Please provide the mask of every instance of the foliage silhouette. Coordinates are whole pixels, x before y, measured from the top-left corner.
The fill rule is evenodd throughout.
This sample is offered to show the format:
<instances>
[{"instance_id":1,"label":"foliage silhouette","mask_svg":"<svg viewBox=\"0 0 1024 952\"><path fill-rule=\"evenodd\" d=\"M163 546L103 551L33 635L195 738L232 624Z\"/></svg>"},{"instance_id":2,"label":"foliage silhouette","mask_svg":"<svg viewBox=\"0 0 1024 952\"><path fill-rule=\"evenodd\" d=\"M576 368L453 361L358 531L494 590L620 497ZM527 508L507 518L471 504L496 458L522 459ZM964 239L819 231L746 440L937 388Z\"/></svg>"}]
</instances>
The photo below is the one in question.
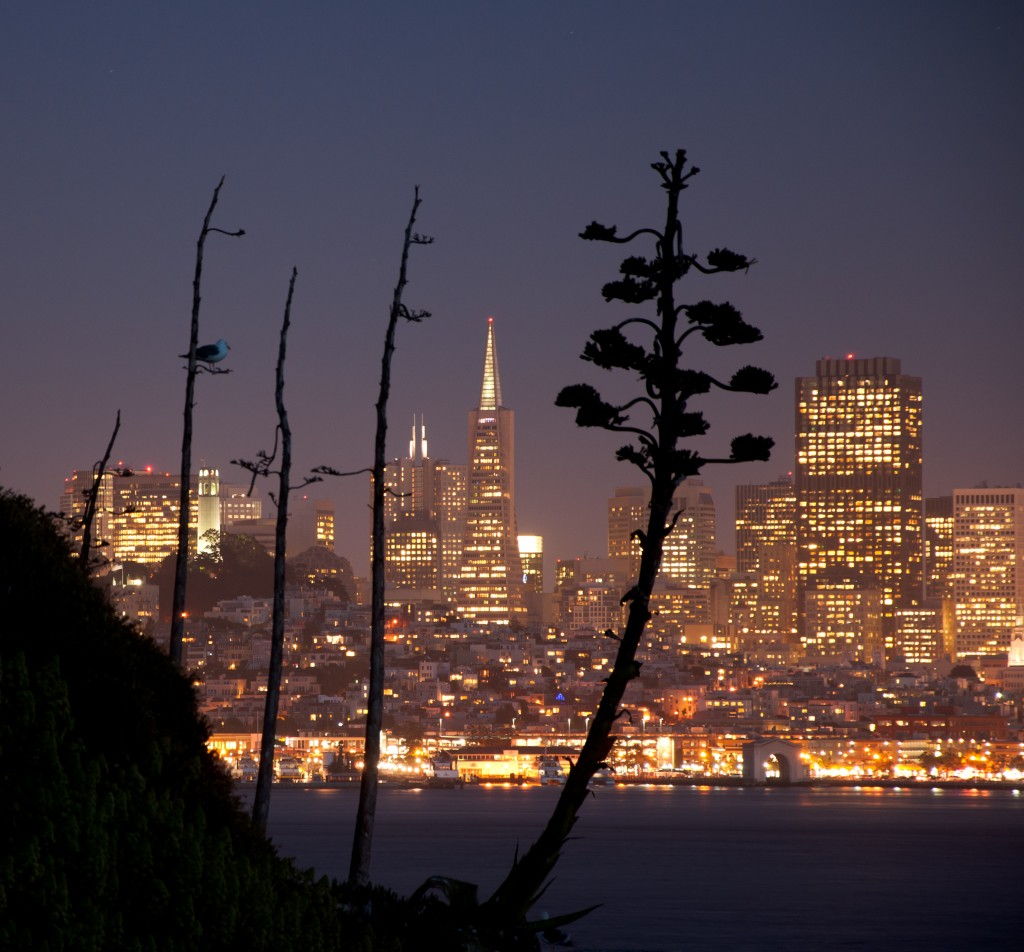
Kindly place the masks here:
<instances>
[{"instance_id":1,"label":"foliage silhouette","mask_svg":"<svg viewBox=\"0 0 1024 952\"><path fill-rule=\"evenodd\" d=\"M222 530L210 551L193 555L189 560L188 569L190 582L186 602L182 610L192 617L197 617L213 608L218 601L245 595L261 598L271 597L273 593L273 557L254 537L230 533ZM151 572L150 579L159 586L159 598L164 616L169 617L177 554L171 553Z\"/></svg>"},{"instance_id":2,"label":"foliage silhouette","mask_svg":"<svg viewBox=\"0 0 1024 952\"><path fill-rule=\"evenodd\" d=\"M86 949L151 950L353 950L417 948L416 921L408 904L384 890L360 891L299 871L258 834L233 797L229 777L206 748L207 726L198 714L192 686L166 655L117 616L72 558L68 543L54 529L52 517L25 498L0 490L0 608L5 622L0 647L0 784L6 805L0 817L0 948L54 950ZM371 905L379 920L370 922L362 911Z\"/></svg>"},{"instance_id":3,"label":"foliage silhouette","mask_svg":"<svg viewBox=\"0 0 1024 952\"><path fill-rule=\"evenodd\" d=\"M737 371L727 383L705 372L682 366L683 344L697 334L716 347L756 342L762 335L731 305L700 301L690 304L676 302L676 284L693 270L706 275L746 270L754 261L727 249L715 249L702 258L684 248L678 201L698 169L687 164L684 150L671 154L664 151L652 166L666 195L665 225L660 229L642 228L620 238L616 227L593 222L580 234L583 239L623 245L641 237L654 239L654 257L629 256L619 265L622 277L603 286L603 298L632 305L656 302L656 318L633 317L591 334L581 358L603 369L627 371L642 383L642 394L623 404L608 403L592 385L582 383L563 388L555 404L576 410L576 424L626 434L632 439L615 453L618 459L632 463L648 478L651 490L647 528L634 533L641 546L641 565L636 583L621 599L629 605L627 623L618 637L616 658L579 758L572 766L552 815L536 842L517 861L487 903L497 917L510 922L520 922L543 889L588 794L587 783L604 765L615 740L613 726L625 712L620 705L629 682L639 676L640 664L635 657L651 613L650 601L665 541L680 513L672 513L674 491L685 478L697 475L708 462L728 464L768 459L773 440L748 434L733 438L728 457L710 457L680 444L682 440L703 435L709 426L701 411L689 408L692 400L715 389L765 395L776 387L769 372L748 366ZM625 329L643 336L642 343L629 340Z\"/></svg>"}]
</instances>

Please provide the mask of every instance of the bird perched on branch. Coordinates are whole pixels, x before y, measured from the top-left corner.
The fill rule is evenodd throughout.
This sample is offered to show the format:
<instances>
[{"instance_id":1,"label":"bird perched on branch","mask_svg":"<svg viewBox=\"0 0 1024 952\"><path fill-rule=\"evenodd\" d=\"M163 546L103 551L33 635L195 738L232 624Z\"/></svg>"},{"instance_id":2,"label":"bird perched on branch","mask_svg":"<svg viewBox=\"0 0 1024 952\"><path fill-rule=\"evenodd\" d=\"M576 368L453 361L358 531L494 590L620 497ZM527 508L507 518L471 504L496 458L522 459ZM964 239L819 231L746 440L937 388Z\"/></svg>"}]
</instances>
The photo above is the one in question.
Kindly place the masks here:
<instances>
[{"instance_id":1,"label":"bird perched on branch","mask_svg":"<svg viewBox=\"0 0 1024 952\"><path fill-rule=\"evenodd\" d=\"M211 364L217 363L225 358L230 348L227 342L223 339L219 339L216 343L203 345L196 348L195 356L196 360ZM179 356L186 359L188 358L188 353Z\"/></svg>"}]
</instances>

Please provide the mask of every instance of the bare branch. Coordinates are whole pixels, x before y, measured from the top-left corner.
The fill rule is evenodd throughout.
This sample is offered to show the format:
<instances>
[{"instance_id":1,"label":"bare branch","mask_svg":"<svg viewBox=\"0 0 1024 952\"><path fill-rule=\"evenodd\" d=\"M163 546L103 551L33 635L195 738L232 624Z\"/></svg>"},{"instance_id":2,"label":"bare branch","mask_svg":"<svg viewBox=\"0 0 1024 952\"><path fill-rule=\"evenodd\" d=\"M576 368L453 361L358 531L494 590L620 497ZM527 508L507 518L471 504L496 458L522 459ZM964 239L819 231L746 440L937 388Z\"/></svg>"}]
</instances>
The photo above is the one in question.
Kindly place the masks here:
<instances>
[{"instance_id":1,"label":"bare branch","mask_svg":"<svg viewBox=\"0 0 1024 952\"><path fill-rule=\"evenodd\" d=\"M620 330L627 326L635 324L642 324L652 329L657 334L660 330L657 324L650 320L645 318L630 318L614 326Z\"/></svg>"},{"instance_id":2,"label":"bare branch","mask_svg":"<svg viewBox=\"0 0 1024 952\"><path fill-rule=\"evenodd\" d=\"M79 564L88 575L89 569L92 527L97 508L101 485L121 423L120 408L116 413L115 424L102 458L93 467L93 481L90 489L85 491L86 503L82 519L82 537L79 558Z\"/></svg>"},{"instance_id":3,"label":"bare branch","mask_svg":"<svg viewBox=\"0 0 1024 952\"><path fill-rule=\"evenodd\" d=\"M370 663L363 764L349 872L349 883L364 886L368 881L378 788L378 767L380 755L380 735L383 723L385 599L384 559L385 551L385 532L384 517L387 411L391 382L391 367L397 322L400 318L415 321L427 312L411 312L403 303L410 247L416 244L428 244L431 240L413 231L421 201L417 185L403 240L398 277L394 290L384 342L376 414L372 495L372 523Z\"/></svg>"},{"instance_id":4,"label":"bare branch","mask_svg":"<svg viewBox=\"0 0 1024 952\"><path fill-rule=\"evenodd\" d=\"M286 546L291 463L291 432L284 400L284 370L292 304L298 269L292 267L280 335L275 381L275 402L278 418L275 436L275 456L280 436L281 462L279 474L279 496L274 501L278 511L275 525L274 582L270 654L261 738L259 766L253 804L253 823L261 832L265 832L268 821L282 672L285 615ZM260 453L261 460L268 469L272 457Z\"/></svg>"},{"instance_id":5,"label":"bare branch","mask_svg":"<svg viewBox=\"0 0 1024 952\"><path fill-rule=\"evenodd\" d=\"M343 472L327 465L323 465L312 468L311 473L336 477L345 477L363 474L373 474L373 467L366 467L356 470Z\"/></svg>"},{"instance_id":6,"label":"bare branch","mask_svg":"<svg viewBox=\"0 0 1024 952\"><path fill-rule=\"evenodd\" d=\"M182 661L187 575L191 469L191 456L195 381L199 368L196 355L198 345L201 287L205 242L212 231L235 237L245 232L228 232L211 226L211 220L219 199L219 194L225 180L223 175L214 190L197 239L191 317L183 424L179 496L179 518L169 641L169 652L171 660L180 667Z\"/></svg>"}]
</instances>

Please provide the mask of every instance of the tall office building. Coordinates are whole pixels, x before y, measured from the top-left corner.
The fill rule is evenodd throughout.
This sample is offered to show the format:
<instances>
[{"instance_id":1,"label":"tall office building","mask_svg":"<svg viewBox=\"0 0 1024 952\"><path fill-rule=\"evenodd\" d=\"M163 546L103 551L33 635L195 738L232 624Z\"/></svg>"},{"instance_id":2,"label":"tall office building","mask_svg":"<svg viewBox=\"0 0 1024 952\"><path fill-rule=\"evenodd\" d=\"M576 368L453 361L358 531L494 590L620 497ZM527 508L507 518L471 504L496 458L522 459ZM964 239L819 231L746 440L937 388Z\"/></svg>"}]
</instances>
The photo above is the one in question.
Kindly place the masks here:
<instances>
[{"instance_id":1,"label":"tall office building","mask_svg":"<svg viewBox=\"0 0 1024 952\"><path fill-rule=\"evenodd\" d=\"M628 572L634 580L638 577L641 557L640 541L632 535L637 529L646 530L650 490L642 487L617 487L613 496L608 501L607 517L608 521L608 554L610 558L628 559Z\"/></svg>"},{"instance_id":2,"label":"tall office building","mask_svg":"<svg viewBox=\"0 0 1024 952\"><path fill-rule=\"evenodd\" d=\"M434 600L454 601L459 579L465 517L465 467L430 457L425 425L422 419L417 423L414 417L407 457L390 461L385 468L385 480L390 491L385 496L385 575L389 591L432 593Z\"/></svg>"},{"instance_id":3,"label":"tall office building","mask_svg":"<svg viewBox=\"0 0 1024 952\"><path fill-rule=\"evenodd\" d=\"M539 626L544 621L544 564L543 537L538 535L518 535L517 543L522 573L522 589L525 611L524 623L531 626Z\"/></svg>"},{"instance_id":4,"label":"tall office building","mask_svg":"<svg viewBox=\"0 0 1024 952\"><path fill-rule=\"evenodd\" d=\"M333 553L335 549L335 506L333 501L321 498L317 499L305 493L293 493L290 498L287 540L287 555L291 557L314 547L323 548Z\"/></svg>"},{"instance_id":5,"label":"tall office building","mask_svg":"<svg viewBox=\"0 0 1024 952\"><path fill-rule=\"evenodd\" d=\"M483 376L479 407L469 413L468 429L469 457L466 518L459 591L457 606L462 618L489 628L500 628L523 618L522 572L517 542L514 471L514 412L504 406L495 343L493 318L488 318Z\"/></svg>"},{"instance_id":6,"label":"tall office building","mask_svg":"<svg viewBox=\"0 0 1024 952\"><path fill-rule=\"evenodd\" d=\"M955 490L953 497L954 543L952 582L955 611L955 649L957 655L1002 653L1009 650L1013 628L1020 625L1018 618L1024 614L1024 488L976 488Z\"/></svg>"},{"instance_id":7,"label":"tall office building","mask_svg":"<svg viewBox=\"0 0 1024 952\"><path fill-rule=\"evenodd\" d=\"M946 598L952 593L952 578L954 525L952 496L926 498L924 505L924 548L923 546L925 595L930 598Z\"/></svg>"},{"instance_id":8,"label":"tall office building","mask_svg":"<svg viewBox=\"0 0 1024 952\"><path fill-rule=\"evenodd\" d=\"M522 572L522 582L526 590L537 595L543 594L544 576L543 537L536 535L518 535L517 544L520 557Z\"/></svg>"},{"instance_id":9,"label":"tall office building","mask_svg":"<svg viewBox=\"0 0 1024 952\"><path fill-rule=\"evenodd\" d=\"M700 478L692 477L683 481L677 488L673 496L673 513L675 526L664 542L660 576L662 581L668 584L707 588L715 576L716 560L716 516L713 495Z\"/></svg>"},{"instance_id":10,"label":"tall office building","mask_svg":"<svg viewBox=\"0 0 1024 952\"><path fill-rule=\"evenodd\" d=\"M263 518L262 501L259 497L249 496L249 486L240 484L229 484L221 481L220 488L221 523L222 528L243 520L257 520Z\"/></svg>"},{"instance_id":11,"label":"tall office building","mask_svg":"<svg viewBox=\"0 0 1024 952\"><path fill-rule=\"evenodd\" d=\"M896 610L920 601L922 584L922 532L921 379L903 374L899 360L887 357L856 359L819 359L815 376L798 378L796 386L796 436L797 566L803 623L802 640L812 654L824 646L861 648L874 638L874 622L862 638L843 629L839 643L831 637L829 626L837 615L821 608L836 595L855 596L859 606L873 606L872 592L877 592L881 629L888 644L892 636ZM806 601L820 584L835 590L829 598ZM808 625L807 610L817 621Z\"/></svg>"},{"instance_id":12,"label":"tall office building","mask_svg":"<svg viewBox=\"0 0 1024 952\"><path fill-rule=\"evenodd\" d=\"M100 485L93 538L107 544L103 551L104 557L115 562L157 563L177 550L179 476L168 473L156 473L148 468L128 475L105 474ZM74 471L66 480L61 497L61 510L73 518L81 515L84 507L83 490L91 488L93 476L89 470ZM189 541L190 548L194 551L198 522L195 478L190 492Z\"/></svg>"},{"instance_id":13,"label":"tall office building","mask_svg":"<svg viewBox=\"0 0 1024 952\"><path fill-rule=\"evenodd\" d=\"M688 478L680 484L673 495L673 514L679 512L674 529L665 540L660 570L660 579L664 584L708 587L715 573L715 506L712 494L699 478ZM610 558L624 558L629 560L630 571L634 578L638 575L641 554L639 541L632 534L637 530L647 530L649 491L640 487L618 487L608 502L608 553Z\"/></svg>"},{"instance_id":14,"label":"tall office building","mask_svg":"<svg viewBox=\"0 0 1024 952\"><path fill-rule=\"evenodd\" d=\"M747 591L743 607L745 633L792 642L797 636L796 559L796 500L792 478L785 475L770 483L761 485L738 485L735 491L735 511L737 570L740 575L752 579L756 584Z\"/></svg>"}]
</instances>

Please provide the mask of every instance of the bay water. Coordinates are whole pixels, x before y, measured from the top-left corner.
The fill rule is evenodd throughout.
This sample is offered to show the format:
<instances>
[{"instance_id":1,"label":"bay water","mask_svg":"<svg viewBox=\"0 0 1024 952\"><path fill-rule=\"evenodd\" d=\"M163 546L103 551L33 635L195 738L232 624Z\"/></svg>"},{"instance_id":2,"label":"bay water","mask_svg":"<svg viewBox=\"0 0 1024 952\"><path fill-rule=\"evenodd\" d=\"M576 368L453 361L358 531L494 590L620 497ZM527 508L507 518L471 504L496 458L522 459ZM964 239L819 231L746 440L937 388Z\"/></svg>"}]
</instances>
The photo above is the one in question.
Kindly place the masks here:
<instances>
[{"instance_id":1,"label":"bay water","mask_svg":"<svg viewBox=\"0 0 1024 952\"><path fill-rule=\"evenodd\" d=\"M852 788L620 786L599 789L586 805L536 914L556 915L599 903L603 905L569 929L575 948L595 952L682 952L686 950L858 950L914 952L1024 948L1024 796L1009 790L955 790ZM491 786L446 790L381 788L372 860L372 879L407 895L429 876L439 874L477 883L484 899L511 866L517 845L524 851L544 824L559 789ZM352 788L280 786L273 790L269 831L281 853L324 875L346 877L358 791Z\"/></svg>"}]
</instances>

